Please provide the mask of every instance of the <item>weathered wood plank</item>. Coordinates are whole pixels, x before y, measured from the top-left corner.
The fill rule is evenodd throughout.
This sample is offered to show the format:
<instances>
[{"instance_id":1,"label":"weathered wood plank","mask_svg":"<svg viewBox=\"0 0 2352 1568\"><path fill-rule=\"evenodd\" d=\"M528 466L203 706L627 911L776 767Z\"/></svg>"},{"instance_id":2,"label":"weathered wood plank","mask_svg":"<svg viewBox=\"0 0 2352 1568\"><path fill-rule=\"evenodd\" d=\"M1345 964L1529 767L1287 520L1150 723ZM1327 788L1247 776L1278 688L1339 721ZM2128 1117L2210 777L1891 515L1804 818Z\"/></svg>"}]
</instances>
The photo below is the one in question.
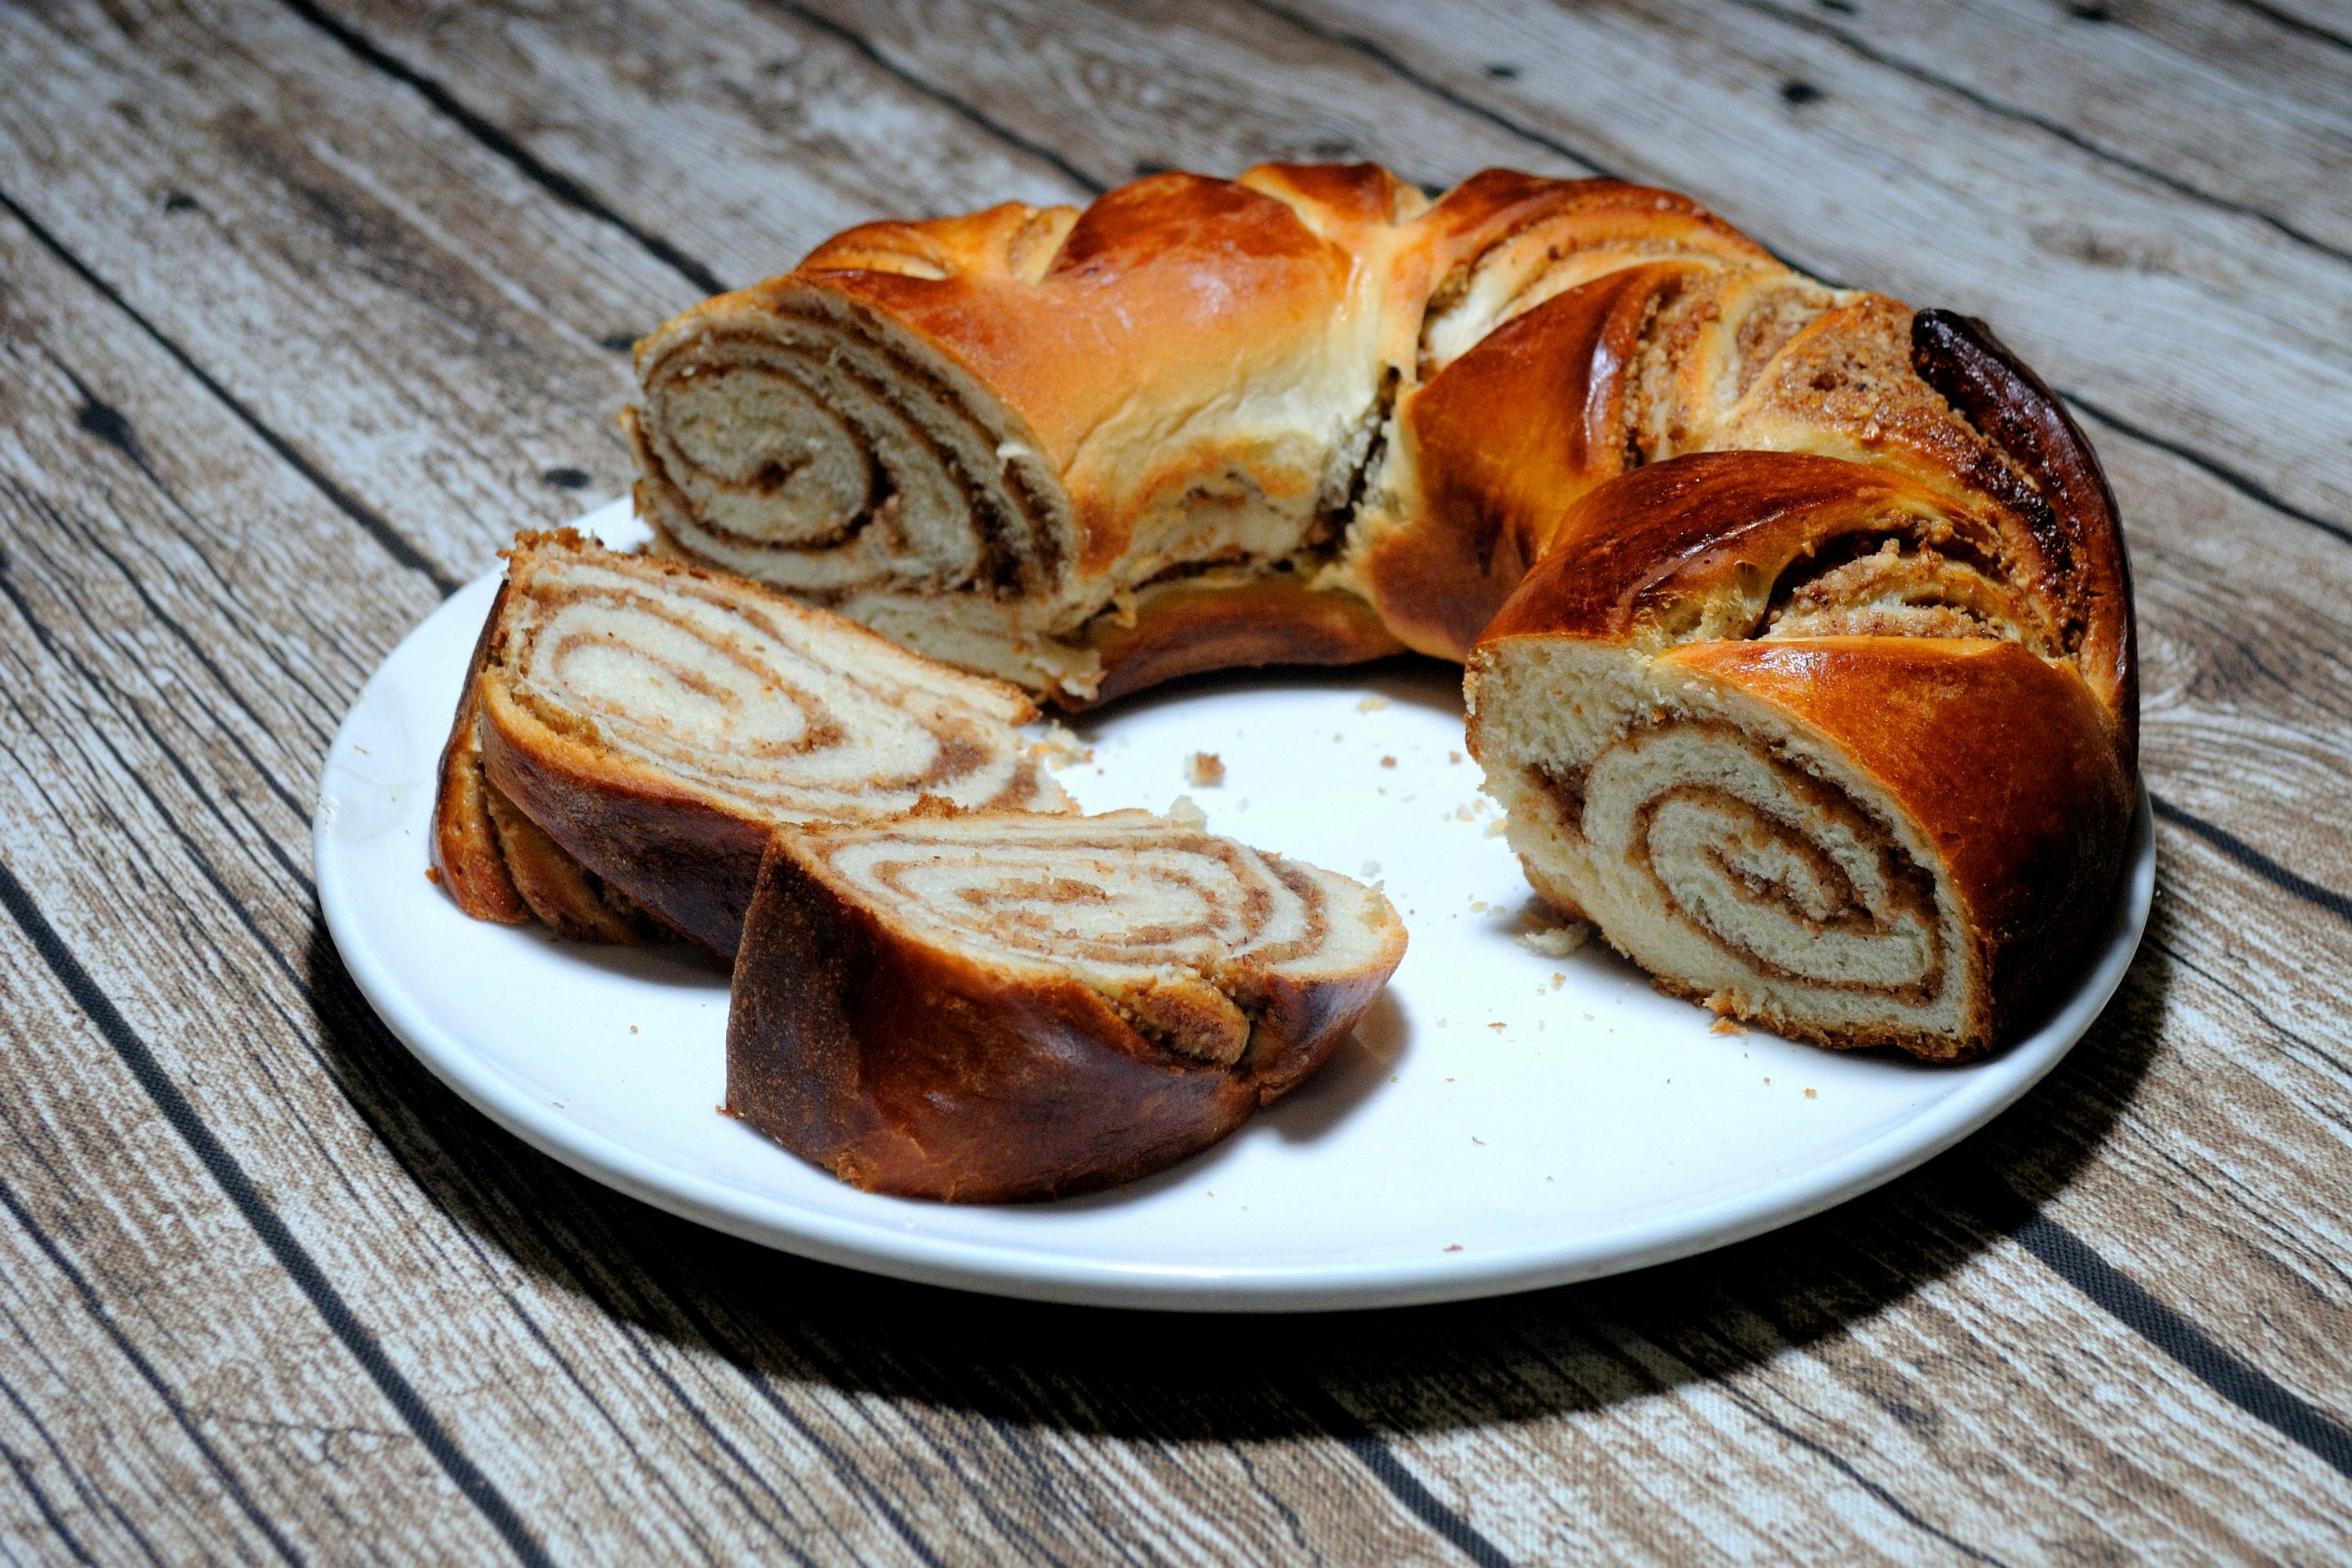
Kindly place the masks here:
<instances>
[{"instance_id":1,"label":"weathered wood plank","mask_svg":"<svg viewBox=\"0 0 2352 1568\"><path fill-rule=\"evenodd\" d=\"M2111 13L2025 0L1971 0L1969 4L1906 8L1858 5L1843 12L1782 0L1738 0L1816 39L1832 54L1848 52L1969 100L1974 108L2072 144L2129 177L2264 223L2289 243L2319 247L2352 264L2352 116L2346 109L2352 74L2334 72L2330 94L2316 100L2294 89L2295 75L2245 77L2226 71L2227 53L2189 55ZM2282 29L2258 14L2240 11L2241 22L2278 36Z\"/></svg>"},{"instance_id":2,"label":"weathered wood plank","mask_svg":"<svg viewBox=\"0 0 2352 1568\"><path fill-rule=\"evenodd\" d=\"M220 1202L205 1169L136 1094L89 1093L91 1075L39 1071L38 1058L109 1060L109 1044L65 994L14 924L0 924L0 999L16 1070L4 1121L7 1131L0 1306L11 1348L0 1359L0 1436L59 1542L75 1542L87 1561L331 1559L362 1537L398 1555L441 1559L497 1553L500 1543L375 1389L340 1372L341 1349L273 1258ZM11 656L10 679L27 673Z\"/></svg>"},{"instance_id":3,"label":"weathered wood plank","mask_svg":"<svg viewBox=\"0 0 2352 1568\"><path fill-rule=\"evenodd\" d=\"M1067 201L1077 187L1056 153L1016 146L960 105L908 83L853 40L791 6L748 6L698 0L633 13L628 49L615 49L608 17L575 10L300 4L356 52L418 75L532 155L584 184L633 226L688 259L690 268L737 287L785 269L823 238L856 223L929 206L945 191L989 191L989 200Z\"/></svg>"},{"instance_id":4,"label":"weathered wood plank","mask_svg":"<svg viewBox=\"0 0 2352 1568\"><path fill-rule=\"evenodd\" d=\"M2202 72L2243 83L2317 116L2343 119L2347 91L2352 91L2352 25L2335 0L2124 0L2099 7L2110 26L2143 34L2170 48Z\"/></svg>"},{"instance_id":5,"label":"weathered wood plank","mask_svg":"<svg viewBox=\"0 0 2352 1568\"><path fill-rule=\"evenodd\" d=\"M352 61L341 47L288 10L232 5L220 16L160 5L109 18L88 7L0 12L0 44L17 88L0 101L0 188L301 457L337 472L358 503L408 537L450 578L470 577L516 526L557 521L577 510L577 490L618 489L627 464L609 419L626 386L625 338L701 292L635 247L604 245L605 226L554 200L427 105ZM408 100L406 114L362 111L352 93L380 101L388 92Z\"/></svg>"},{"instance_id":6,"label":"weathered wood plank","mask_svg":"<svg viewBox=\"0 0 2352 1568\"><path fill-rule=\"evenodd\" d=\"M1963 1221L1965 1201L1918 1206L1898 1193L1790 1236L1700 1268L1669 1269L1591 1291L1591 1320L1580 1336L1539 1329L1505 1337L1504 1366L1465 1367L1464 1386L1521 1385L1517 1400L1541 1408L1547 1397L1602 1403L1619 1390L1674 1389L1685 1422L1718 1424L1753 1467L1792 1447L1851 1479L1843 1487L1794 1487L1746 1467L1702 1478L1617 1426L1617 1402L1570 1426L1555 1414L1533 1414L1509 1446L1490 1441L1491 1420L1445 1422L1445 1436L1408 1446L1428 1470L1454 1479L1472 1522L1500 1532L1479 1501L1509 1489L1486 1479L1496 1468L1530 1469L1546 1436L1643 1474L1662 1513L1713 1541L1759 1535L1797 1562L1954 1553L2001 1561L2041 1561L2104 1544L2124 1555L2261 1561L2325 1551L2346 1527L2343 1478L2272 1433L2210 1429L2210 1394L2118 1324L2049 1279L2037 1262ZM1599 1524L1553 1516L1519 1551L1555 1561L1629 1533L1622 1520ZM2236 1468L2255 1453L2298 1478L2259 1500ZM1816 1245L1840 1260L1835 1284L1805 1276ZM2003 1412L2031 1411L2031 1438L2021 1441ZM1475 1392L1463 1403L1476 1411L1496 1396Z\"/></svg>"}]
</instances>

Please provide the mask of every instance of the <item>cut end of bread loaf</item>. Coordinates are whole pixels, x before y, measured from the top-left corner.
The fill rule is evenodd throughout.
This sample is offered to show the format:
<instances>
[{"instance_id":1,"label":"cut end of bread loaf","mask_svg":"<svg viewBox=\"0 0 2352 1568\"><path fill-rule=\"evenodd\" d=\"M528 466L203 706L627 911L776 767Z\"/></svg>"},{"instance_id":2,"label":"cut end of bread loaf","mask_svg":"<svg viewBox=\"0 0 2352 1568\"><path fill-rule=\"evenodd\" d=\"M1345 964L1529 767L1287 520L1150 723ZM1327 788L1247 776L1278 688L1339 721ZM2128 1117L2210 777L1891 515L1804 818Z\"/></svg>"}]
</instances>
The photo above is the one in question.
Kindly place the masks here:
<instances>
[{"instance_id":1,"label":"cut end of bread loaf","mask_svg":"<svg viewBox=\"0 0 2352 1568\"><path fill-rule=\"evenodd\" d=\"M1866 637L1693 644L1655 659L1636 649L1579 638L1523 636L1489 641L1473 659L1471 741L1533 887L1563 911L1585 916L1665 989L1796 1037L1839 1048L1892 1046L1928 1061L1962 1061L1988 1052L2036 1007L2081 952L2116 882L2129 804L2108 731L2079 677L2008 641Z\"/></svg>"},{"instance_id":2,"label":"cut end of bread loaf","mask_svg":"<svg viewBox=\"0 0 2352 1568\"><path fill-rule=\"evenodd\" d=\"M1118 668L1105 626L1134 624L1134 595L1213 570L1312 575L1377 423L1378 278L1288 205L1298 201L1352 244L1375 244L1385 224L1319 207L1314 194L1281 184L1282 200L1235 182L1170 174L1135 182L1070 221L1012 207L929 224L870 226L819 248L796 273L708 301L657 331L639 350L642 404L625 419L639 464L638 506L670 547L827 605L928 655L1007 679L1069 705L1093 700ZM1276 651L1297 663L1369 655L1309 637ZM1235 620L1227 665L1258 662L1267 636ZM1198 647L1215 640L1197 616L1187 626Z\"/></svg>"},{"instance_id":3,"label":"cut end of bread loaf","mask_svg":"<svg viewBox=\"0 0 2352 1568\"><path fill-rule=\"evenodd\" d=\"M729 1037L729 1110L792 1150L873 1191L971 1201L1054 1195L1129 1179L1198 1152L1313 1071L1344 1038L1402 957L1405 932L1385 898L1349 879L1138 812L1088 817L924 814L898 823L778 837L745 928Z\"/></svg>"}]
</instances>

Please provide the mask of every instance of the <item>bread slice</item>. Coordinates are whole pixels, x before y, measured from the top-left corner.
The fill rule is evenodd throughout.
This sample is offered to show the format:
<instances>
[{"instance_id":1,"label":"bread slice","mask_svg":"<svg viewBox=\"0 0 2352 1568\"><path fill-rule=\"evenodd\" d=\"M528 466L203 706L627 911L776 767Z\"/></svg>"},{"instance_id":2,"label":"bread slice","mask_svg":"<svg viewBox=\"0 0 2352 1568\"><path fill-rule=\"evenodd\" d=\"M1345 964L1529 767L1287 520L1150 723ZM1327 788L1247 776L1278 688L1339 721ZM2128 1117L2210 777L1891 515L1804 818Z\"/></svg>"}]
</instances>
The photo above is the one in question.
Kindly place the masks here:
<instances>
[{"instance_id":1,"label":"bread slice","mask_svg":"<svg viewBox=\"0 0 2352 1568\"><path fill-rule=\"evenodd\" d=\"M1153 1172L1207 1147L1314 1071L1354 1026L1402 959L1407 937L1394 910L1376 889L1140 812L1063 816L926 812L898 822L778 837L770 849L739 952L728 1047L728 1110L791 1150L869 1191L982 1203L1080 1192Z\"/></svg>"},{"instance_id":2,"label":"bread slice","mask_svg":"<svg viewBox=\"0 0 2352 1568\"><path fill-rule=\"evenodd\" d=\"M442 764L434 856L444 883L469 915L510 922L534 914L568 936L625 942L668 930L730 956L770 836L780 828L893 816L930 797L956 805L1050 812L1074 809L1016 728L1035 711L1014 688L936 665L843 619L725 574L608 551L571 531L521 535L478 645Z\"/></svg>"}]
</instances>

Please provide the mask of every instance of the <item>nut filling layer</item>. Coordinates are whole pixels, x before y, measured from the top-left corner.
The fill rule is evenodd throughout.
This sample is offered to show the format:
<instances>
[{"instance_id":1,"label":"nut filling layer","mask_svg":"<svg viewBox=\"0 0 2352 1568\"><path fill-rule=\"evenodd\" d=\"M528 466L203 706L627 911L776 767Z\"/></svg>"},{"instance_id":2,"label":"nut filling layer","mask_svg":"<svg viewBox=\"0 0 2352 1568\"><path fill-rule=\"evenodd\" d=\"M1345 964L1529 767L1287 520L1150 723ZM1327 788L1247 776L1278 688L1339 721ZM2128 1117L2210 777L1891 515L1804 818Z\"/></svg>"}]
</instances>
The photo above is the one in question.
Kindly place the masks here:
<instances>
[{"instance_id":1,"label":"nut filling layer","mask_svg":"<svg viewBox=\"0 0 2352 1568\"><path fill-rule=\"evenodd\" d=\"M1059 824L1031 831L1000 819L978 835L966 825L906 826L888 837L815 841L807 849L849 889L908 927L940 942L973 942L1067 965L1091 988L1117 1003L1137 1027L1172 1050L1231 1062L1240 1058L1269 971L1322 954L1336 938L1325 886L1303 870L1233 842L1178 827L1129 828L1091 837Z\"/></svg>"},{"instance_id":2,"label":"nut filling layer","mask_svg":"<svg viewBox=\"0 0 2352 1568\"><path fill-rule=\"evenodd\" d=\"M812 657L805 630L755 599L683 577L580 562L553 581L524 580L529 599L505 658L520 696L552 727L593 729L600 740L707 792L790 820L865 817L911 806L927 793L969 806L1023 805L1058 796L1040 780L1037 765L981 714L891 679L898 670L866 672Z\"/></svg>"},{"instance_id":3,"label":"nut filling layer","mask_svg":"<svg viewBox=\"0 0 2352 1568\"><path fill-rule=\"evenodd\" d=\"M1674 918L1762 974L1806 985L1881 996L1912 1007L1934 1003L1947 984L1947 957L1932 875L1914 861L1884 823L1827 783L1727 724L1686 723L1634 731L1603 752L1590 770L1580 821L1600 862L1618 862Z\"/></svg>"}]
</instances>

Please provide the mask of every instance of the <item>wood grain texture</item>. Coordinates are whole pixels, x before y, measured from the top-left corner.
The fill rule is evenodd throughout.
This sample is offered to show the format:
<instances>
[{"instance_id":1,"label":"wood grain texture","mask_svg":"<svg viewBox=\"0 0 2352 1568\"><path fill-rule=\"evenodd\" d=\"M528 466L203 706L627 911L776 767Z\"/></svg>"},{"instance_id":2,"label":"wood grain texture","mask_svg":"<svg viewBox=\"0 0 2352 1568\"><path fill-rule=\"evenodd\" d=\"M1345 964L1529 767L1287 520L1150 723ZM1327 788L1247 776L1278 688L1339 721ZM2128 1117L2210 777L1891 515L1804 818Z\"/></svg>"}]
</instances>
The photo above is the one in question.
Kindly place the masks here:
<instances>
[{"instance_id":1,"label":"wood grain texture","mask_svg":"<svg viewBox=\"0 0 2352 1568\"><path fill-rule=\"evenodd\" d=\"M1165 10L696 0L669 8L255 3L0 10L0 1020L13 1069L0 1120L0 1546L22 1560L1301 1561L2326 1559L2352 1528L2352 1122L2343 1011L2352 952L2352 846L2344 803L2352 462L2346 450L2345 66L2322 7L2116 3L2105 22L1987 0L1911 25L1866 5L1391 7L1304 13L1242 1ZM971 1300L798 1263L693 1228L571 1177L456 1104L375 1024L326 942L308 879L310 795L331 728L383 650L517 524L564 518L625 470L608 423L626 387L621 342L716 282L747 281L861 217L1086 194L1163 163L1231 169L1270 156L1377 157L1435 183L1487 163L1621 172L1690 188L1807 267L1989 314L2089 407L2137 552L2165 885L2147 951L2101 1026L2044 1088L1969 1144L1864 1201L1716 1257L1527 1300L1360 1318L1203 1324Z\"/></svg>"}]
</instances>

